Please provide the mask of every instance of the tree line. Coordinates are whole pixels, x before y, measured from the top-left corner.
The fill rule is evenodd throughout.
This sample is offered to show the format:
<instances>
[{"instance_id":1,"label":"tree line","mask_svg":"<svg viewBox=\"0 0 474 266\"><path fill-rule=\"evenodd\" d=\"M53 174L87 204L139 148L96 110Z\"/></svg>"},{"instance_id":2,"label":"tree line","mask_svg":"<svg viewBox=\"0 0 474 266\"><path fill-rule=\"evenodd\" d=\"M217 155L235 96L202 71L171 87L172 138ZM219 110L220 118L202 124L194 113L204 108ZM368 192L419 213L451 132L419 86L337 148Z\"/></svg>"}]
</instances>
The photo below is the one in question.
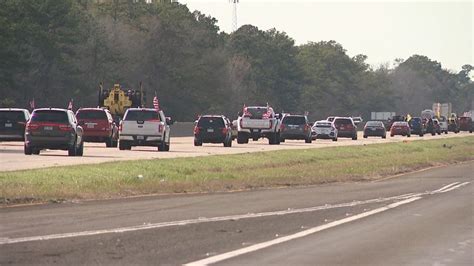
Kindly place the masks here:
<instances>
[{"instance_id":1,"label":"tree line","mask_svg":"<svg viewBox=\"0 0 474 266\"><path fill-rule=\"evenodd\" d=\"M332 40L296 45L294 40L285 33L274 29L264 31L252 25L244 25L230 35L220 31L216 19L196 11L192 12L184 5L167 1L157 1L149 5L143 1L119 0L104 1L90 0L2 0L0 4L0 107L26 107L33 97L38 107L66 107L71 97L76 107L98 106L98 84L102 81L107 88L118 82L126 87L137 88L140 80L147 94L147 105L151 106L152 97L156 92L165 111L179 121L193 121L197 115L207 113L222 113L234 118L244 104L271 104L277 111L302 113L307 111L314 120L331 115L361 115L368 118L371 111L392 111L417 114L424 108L430 108L433 102L452 102L455 111L462 112L470 109L474 99L474 84L470 77L473 66L466 64L458 74L443 68L441 64L423 55L414 55L405 60L398 58L393 66L370 67L365 55L349 56L342 45Z\"/></svg>"}]
</instances>

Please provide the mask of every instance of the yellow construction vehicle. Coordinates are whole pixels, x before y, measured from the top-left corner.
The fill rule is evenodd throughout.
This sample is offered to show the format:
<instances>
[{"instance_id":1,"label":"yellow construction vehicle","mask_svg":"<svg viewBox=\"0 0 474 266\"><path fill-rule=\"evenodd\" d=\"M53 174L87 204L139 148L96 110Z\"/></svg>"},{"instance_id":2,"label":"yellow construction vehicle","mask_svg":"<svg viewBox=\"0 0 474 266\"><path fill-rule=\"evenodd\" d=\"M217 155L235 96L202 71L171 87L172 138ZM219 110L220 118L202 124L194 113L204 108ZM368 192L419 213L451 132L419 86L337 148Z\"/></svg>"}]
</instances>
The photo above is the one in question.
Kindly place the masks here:
<instances>
[{"instance_id":1,"label":"yellow construction vehicle","mask_svg":"<svg viewBox=\"0 0 474 266\"><path fill-rule=\"evenodd\" d=\"M145 103L145 94L142 87L142 83L140 81L139 90L130 89L121 87L120 84L114 84L113 88L109 89L104 89L102 83L99 84L99 106L109 109L111 113L115 116L122 117L127 109L131 107L144 107Z\"/></svg>"}]
</instances>

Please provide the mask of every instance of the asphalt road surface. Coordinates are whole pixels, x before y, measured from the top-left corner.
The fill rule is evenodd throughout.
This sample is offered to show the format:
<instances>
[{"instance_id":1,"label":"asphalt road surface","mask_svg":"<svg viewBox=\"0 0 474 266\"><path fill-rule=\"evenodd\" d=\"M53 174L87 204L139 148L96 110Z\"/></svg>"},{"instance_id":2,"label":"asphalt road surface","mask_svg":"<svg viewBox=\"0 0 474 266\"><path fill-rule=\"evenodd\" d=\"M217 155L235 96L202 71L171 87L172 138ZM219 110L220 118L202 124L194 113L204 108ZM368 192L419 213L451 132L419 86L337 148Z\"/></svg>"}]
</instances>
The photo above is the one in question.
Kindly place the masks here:
<instances>
[{"instance_id":1,"label":"asphalt road surface","mask_svg":"<svg viewBox=\"0 0 474 266\"><path fill-rule=\"evenodd\" d=\"M334 146L362 145L379 143L398 142L402 141L424 139L424 140L467 136L473 134L465 133L454 134L452 133L433 136L427 135L421 138L417 136L413 136L410 138L400 136L396 136L392 138L389 136L385 139L371 137L364 139L359 131L358 140L354 141L347 138L341 138L336 142L329 140L319 140L315 141L311 144L305 144L304 141L292 141L288 140L280 145L269 145L266 139L255 142L251 141L247 144L238 144L234 140L232 148L226 148L219 144L205 144L201 147L193 147L193 137L176 137L171 139L171 152L158 152L156 148L150 147L135 147L130 151L121 151L117 148L106 148L105 144L95 143L86 143L83 157L67 157L67 151L50 150L42 151L40 156L35 155L27 156L23 154L23 142L0 142L0 171L6 171L41 168L45 167L97 163L112 161L165 158L188 157L242 153L288 149L297 149L318 148Z\"/></svg>"},{"instance_id":2,"label":"asphalt road surface","mask_svg":"<svg viewBox=\"0 0 474 266\"><path fill-rule=\"evenodd\" d=\"M0 212L0 265L21 264L43 265L47 264L74 265L86 264L125 265L189 264L194 265L214 264L246 265L262 265L269 264L294 265L474 265L474 175L474 161L461 164L433 169L375 182L331 184L311 187L181 196L153 196L128 199L2 208Z\"/></svg>"}]
</instances>

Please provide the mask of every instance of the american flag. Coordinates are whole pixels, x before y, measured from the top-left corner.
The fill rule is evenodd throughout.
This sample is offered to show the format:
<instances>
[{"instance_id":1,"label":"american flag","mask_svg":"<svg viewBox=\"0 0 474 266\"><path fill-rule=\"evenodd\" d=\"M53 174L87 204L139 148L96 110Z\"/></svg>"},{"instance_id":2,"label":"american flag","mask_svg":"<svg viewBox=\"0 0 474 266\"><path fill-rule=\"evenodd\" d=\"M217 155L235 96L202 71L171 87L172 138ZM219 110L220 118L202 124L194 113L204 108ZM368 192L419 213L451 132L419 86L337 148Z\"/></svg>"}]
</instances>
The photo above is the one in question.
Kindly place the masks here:
<instances>
[{"instance_id":1,"label":"american flag","mask_svg":"<svg viewBox=\"0 0 474 266\"><path fill-rule=\"evenodd\" d=\"M157 96L156 95L153 99L153 105L156 110L160 110L159 105L159 101Z\"/></svg>"},{"instance_id":2,"label":"american flag","mask_svg":"<svg viewBox=\"0 0 474 266\"><path fill-rule=\"evenodd\" d=\"M72 98L69 102L68 106L68 110L72 110L73 108L73 100Z\"/></svg>"}]
</instances>

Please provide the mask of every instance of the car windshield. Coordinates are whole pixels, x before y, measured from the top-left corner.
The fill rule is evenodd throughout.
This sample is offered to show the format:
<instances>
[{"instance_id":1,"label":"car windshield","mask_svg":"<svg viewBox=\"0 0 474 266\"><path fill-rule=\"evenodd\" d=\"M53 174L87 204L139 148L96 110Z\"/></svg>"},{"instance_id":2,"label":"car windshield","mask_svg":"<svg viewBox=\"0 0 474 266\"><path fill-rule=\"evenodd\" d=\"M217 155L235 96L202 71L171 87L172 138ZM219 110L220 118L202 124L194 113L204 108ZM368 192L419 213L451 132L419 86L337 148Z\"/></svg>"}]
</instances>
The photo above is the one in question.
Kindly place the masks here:
<instances>
[{"instance_id":1,"label":"car windshield","mask_svg":"<svg viewBox=\"0 0 474 266\"><path fill-rule=\"evenodd\" d=\"M305 117L301 116L287 116L283 119L282 123L286 125L302 125L306 124L306 121Z\"/></svg>"},{"instance_id":2,"label":"car windshield","mask_svg":"<svg viewBox=\"0 0 474 266\"><path fill-rule=\"evenodd\" d=\"M77 119L107 119L107 115L106 115L105 111L101 110L86 110L82 111L80 110L77 114Z\"/></svg>"},{"instance_id":3,"label":"car windshield","mask_svg":"<svg viewBox=\"0 0 474 266\"><path fill-rule=\"evenodd\" d=\"M337 125L352 125L352 123L351 119L347 119L340 118L336 119L335 119L334 123Z\"/></svg>"},{"instance_id":4,"label":"car windshield","mask_svg":"<svg viewBox=\"0 0 474 266\"><path fill-rule=\"evenodd\" d=\"M39 110L34 112L32 116L31 121L36 122L46 122L61 123L65 123L69 122L67 113L65 111L45 110Z\"/></svg>"},{"instance_id":5,"label":"car windshield","mask_svg":"<svg viewBox=\"0 0 474 266\"><path fill-rule=\"evenodd\" d=\"M225 125L223 119L219 117L201 117L198 122L198 127L215 128L221 128L225 127Z\"/></svg>"},{"instance_id":6,"label":"car windshield","mask_svg":"<svg viewBox=\"0 0 474 266\"><path fill-rule=\"evenodd\" d=\"M367 122L366 126L372 127L383 126L382 122L372 121L368 121L370 122Z\"/></svg>"},{"instance_id":7,"label":"car windshield","mask_svg":"<svg viewBox=\"0 0 474 266\"><path fill-rule=\"evenodd\" d=\"M160 120L160 117L158 112L153 110L128 110L124 120L127 121L139 121Z\"/></svg>"},{"instance_id":8,"label":"car windshield","mask_svg":"<svg viewBox=\"0 0 474 266\"><path fill-rule=\"evenodd\" d=\"M315 125L316 127L321 128L327 128L331 127L331 123L325 122L317 122Z\"/></svg>"},{"instance_id":9,"label":"car windshield","mask_svg":"<svg viewBox=\"0 0 474 266\"><path fill-rule=\"evenodd\" d=\"M0 121L22 121L22 122L26 121L24 113L21 111L0 111Z\"/></svg>"},{"instance_id":10,"label":"car windshield","mask_svg":"<svg viewBox=\"0 0 474 266\"><path fill-rule=\"evenodd\" d=\"M248 113L250 113L252 118L262 118L263 114L267 113L268 109L267 107L247 107L246 109Z\"/></svg>"}]
</instances>

